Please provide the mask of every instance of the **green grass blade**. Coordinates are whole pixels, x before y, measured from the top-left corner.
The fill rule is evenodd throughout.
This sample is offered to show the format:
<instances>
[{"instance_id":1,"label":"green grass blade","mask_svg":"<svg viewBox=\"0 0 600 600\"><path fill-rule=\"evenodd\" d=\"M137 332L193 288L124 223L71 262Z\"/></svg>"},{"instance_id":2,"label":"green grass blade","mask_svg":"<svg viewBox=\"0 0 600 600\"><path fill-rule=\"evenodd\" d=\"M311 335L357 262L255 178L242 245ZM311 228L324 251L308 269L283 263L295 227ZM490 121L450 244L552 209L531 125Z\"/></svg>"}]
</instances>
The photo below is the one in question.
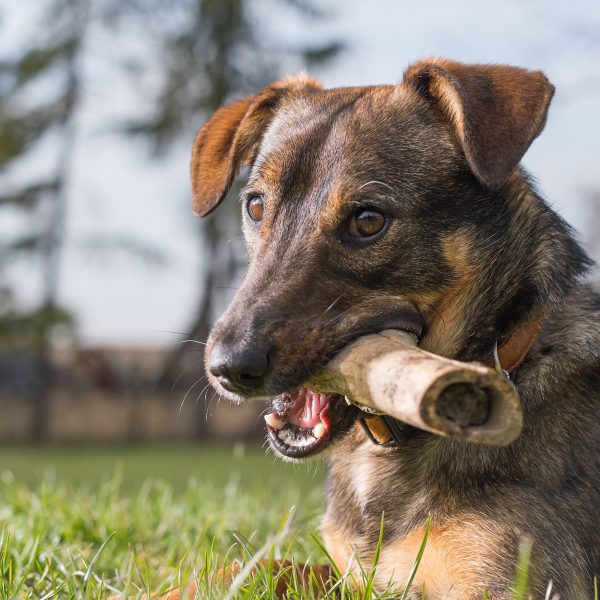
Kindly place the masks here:
<instances>
[{"instance_id":1,"label":"green grass blade","mask_svg":"<svg viewBox=\"0 0 600 600\"><path fill-rule=\"evenodd\" d=\"M241 587L244 582L249 576L262 558L284 538L287 534L291 525L295 511L293 506L286 515L276 535L270 538L254 555L244 566L236 576L233 581L224 599L225 600L233 600L237 592Z\"/></svg>"},{"instance_id":2,"label":"green grass blade","mask_svg":"<svg viewBox=\"0 0 600 600\"><path fill-rule=\"evenodd\" d=\"M384 525L384 512L382 512L380 523L379 533L377 545L375 549L372 565L366 582L364 595L365 599L371 598L373 593L374 581L383 541Z\"/></svg>"},{"instance_id":3,"label":"green grass blade","mask_svg":"<svg viewBox=\"0 0 600 600\"><path fill-rule=\"evenodd\" d=\"M531 544L528 540L524 540L520 546L515 579L514 588L513 600L527 600L527 591L529 570L531 555Z\"/></svg>"},{"instance_id":4,"label":"green grass blade","mask_svg":"<svg viewBox=\"0 0 600 600\"><path fill-rule=\"evenodd\" d=\"M93 572L94 567L103 551L108 544L113 538L115 535L115 531L108 536L108 537L102 544L98 550L93 557L88 566L83 578L83 588L85 592L87 589L88 583Z\"/></svg>"},{"instance_id":5,"label":"green grass blade","mask_svg":"<svg viewBox=\"0 0 600 600\"><path fill-rule=\"evenodd\" d=\"M426 522L425 531L420 548L406 583L405 587L401 596L400 595L400 600L407 600L409 596L411 587L425 551L429 534L431 523L431 516L429 514Z\"/></svg>"}]
</instances>

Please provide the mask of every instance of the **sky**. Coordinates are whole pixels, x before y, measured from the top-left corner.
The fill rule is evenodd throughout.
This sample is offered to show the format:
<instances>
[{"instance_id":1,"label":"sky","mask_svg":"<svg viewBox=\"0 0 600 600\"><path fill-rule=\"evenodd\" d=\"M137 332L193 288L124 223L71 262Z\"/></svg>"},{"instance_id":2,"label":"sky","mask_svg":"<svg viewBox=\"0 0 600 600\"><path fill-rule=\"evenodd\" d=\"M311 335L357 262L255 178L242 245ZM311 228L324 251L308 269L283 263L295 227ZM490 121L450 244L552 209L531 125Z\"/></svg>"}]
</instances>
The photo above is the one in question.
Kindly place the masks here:
<instances>
[{"instance_id":1,"label":"sky","mask_svg":"<svg viewBox=\"0 0 600 600\"><path fill-rule=\"evenodd\" d=\"M327 87L398 82L409 63L428 56L444 56L467 62L509 63L544 71L557 89L545 130L526 155L522 164L536 177L541 193L587 240L599 234L591 229L591 205L585 198L600 185L600 2L593 0L571 2L542 0L490 2L475 1L327 0L329 17L324 21L303 23L289 11L282 11L267 0L256 4L257 27L267 35L287 43L339 39L348 46L344 53L327 67L313 72ZM142 143L132 143L103 127L137 111L140 94L130 83L116 76L105 56L120 53L119 48L105 47L100 58L90 58L90 92L79 117L81 127L69 200L65 262L60 284L60 299L77 314L80 338L85 345L164 346L175 342L189 323L197 295L202 256L194 233L195 219L192 214L188 178L189 156L194 130L161 161L152 160ZM121 251L96 255L85 250L86 242L99 235L134 236L140 243L161 247L166 261L164 267L156 268ZM0 55L9 51L35 17L34 3L0 0L0 13L5 15L0 28ZM36 295L36 274L32 265L17 271L24 304ZM42 171L53 164L53 151L49 144L40 148L32 160L33 167ZM0 233L18 225L18 217L0 222ZM124 34L123 47L135 45L135 37ZM32 165L28 163L14 170L15 180Z\"/></svg>"}]
</instances>

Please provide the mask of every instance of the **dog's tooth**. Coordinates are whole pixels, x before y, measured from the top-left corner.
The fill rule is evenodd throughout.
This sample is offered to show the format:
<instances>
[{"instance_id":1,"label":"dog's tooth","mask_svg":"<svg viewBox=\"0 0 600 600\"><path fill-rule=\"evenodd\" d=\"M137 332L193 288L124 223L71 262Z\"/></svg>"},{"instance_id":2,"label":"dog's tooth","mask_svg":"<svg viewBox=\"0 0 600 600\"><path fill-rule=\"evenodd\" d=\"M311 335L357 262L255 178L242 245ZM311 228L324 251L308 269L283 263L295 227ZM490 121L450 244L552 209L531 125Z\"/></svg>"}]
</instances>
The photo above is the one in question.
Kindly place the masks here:
<instances>
[{"instance_id":1,"label":"dog's tooth","mask_svg":"<svg viewBox=\"0 0 600 600\"><path fill-rule=\"evenodd\" d=\"M310 446L316 442L317 440L312 435L308 435L307 437L302 438L299 442L299 446L301 447L305 447Z\"/></svg>"},{"instance_id":2,"label":"dog's tooth","mask_svg":"<svg viewBox=\"0 0 600 600\"><path fill-rule=\"evenodd\" d=\"M287 422L283 421L276 417L274 413L269 413L264 416L264 420L268 425L277 430L282 430L285 426Z\"/></svg>"},{"instance_id":3,"label":"dog's tooth","mask_svg":"<svg viewBox=\"0 0 600 600\"><path fill-rule=\"evenodd\" d=\"M313 434L316 439L320 439L321 438L325 435L326 431L325 427L323 423L319 423L313 427Z\"/></svg>"}]
</instances>

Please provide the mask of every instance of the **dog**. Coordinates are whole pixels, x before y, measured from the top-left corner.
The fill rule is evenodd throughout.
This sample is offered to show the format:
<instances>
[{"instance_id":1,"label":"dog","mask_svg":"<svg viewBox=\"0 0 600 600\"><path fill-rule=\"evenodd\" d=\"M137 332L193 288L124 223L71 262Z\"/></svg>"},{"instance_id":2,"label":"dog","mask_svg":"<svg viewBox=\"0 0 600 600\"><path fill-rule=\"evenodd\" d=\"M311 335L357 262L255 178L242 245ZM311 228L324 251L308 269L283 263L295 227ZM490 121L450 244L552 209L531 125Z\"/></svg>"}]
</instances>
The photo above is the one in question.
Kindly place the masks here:
<instances>
[{"instance_id":1,"label":"dog","mask_svg":"<svg viewBox=\"0 0 600 600\"><path fill-rule=\"evenodd\" d=\"M296 461L322 454L329 464L322 535L336 568L342 573L373 562L383 513L385 524L375 581L376 589L403 589L430 520L427 544L408 597L459 600L511 598L520 543L527 539L531 549L529 588L534 598L543 598L550 580L561 599L592 598L593 580L600 572L600 298L584 280L592 265L568 226L540 196L519 161L545 125L554 88L543 73L505 65L464 64L439 58L412 63L399 84L326 89L305 74L284 79L218 110L200 129L193 146L191 170L195 214L206 216L225 198L241 166L251 167L240 197L243 229L249 256L248 272L237 294L210 334L205 357L207 374L216 391L234 401L263 400L272 403L266 418L269 444L283 459ZM402 329L418 335L420 347L446 357L489 364L496 346L522 401L525 423L519 439L505 447L492 447L446 439L396 422L393 432L366 422L363 413L339 396L318 394L303 384L330 359L359 336L387 329Z\"/></svg>"}]
</instances>

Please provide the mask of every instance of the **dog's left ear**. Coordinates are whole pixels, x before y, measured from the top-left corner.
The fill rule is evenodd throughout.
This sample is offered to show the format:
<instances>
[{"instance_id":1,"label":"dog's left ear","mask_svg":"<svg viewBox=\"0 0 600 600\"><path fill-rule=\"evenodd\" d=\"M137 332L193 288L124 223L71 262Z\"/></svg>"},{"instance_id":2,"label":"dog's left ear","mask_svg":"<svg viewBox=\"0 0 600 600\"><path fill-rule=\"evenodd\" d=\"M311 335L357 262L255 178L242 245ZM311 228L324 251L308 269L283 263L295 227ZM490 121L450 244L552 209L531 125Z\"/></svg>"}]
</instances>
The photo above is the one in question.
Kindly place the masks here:
<instances>
[{"instance_id":1,"label":"dog's left ear","mask_svg":"<svg viewBox=\"0 0 600 600\"><path fill-rule=\"evenodd\" d=\"M452 125L461 144L466 158L474 174L485 186L496 189L504 183L517 165L527 149L544 127L550 102L554 93L554 88L542 72L501 65L467 65L443 59L432 59L418 62L407 69L402 84L436 104Z\"/></svg>"},{"instance_id":2,"label":"dog's left ear","mask_svg":"<svg viewBox=\"0 0 600 600\"><path fill-rule=\"evenodd\" d=\"M191 171L194 212L200 216L205 216L217 207L227 194L241 165L253 163L265 131L285 96L294 93L298 94L321 89L321 84L302 73L297 76L285 78L266 87L255 96L247 97L232 103L218 110L203 126L199 131L194 142L191 163Z\"/></svg>"}]
</instances>

